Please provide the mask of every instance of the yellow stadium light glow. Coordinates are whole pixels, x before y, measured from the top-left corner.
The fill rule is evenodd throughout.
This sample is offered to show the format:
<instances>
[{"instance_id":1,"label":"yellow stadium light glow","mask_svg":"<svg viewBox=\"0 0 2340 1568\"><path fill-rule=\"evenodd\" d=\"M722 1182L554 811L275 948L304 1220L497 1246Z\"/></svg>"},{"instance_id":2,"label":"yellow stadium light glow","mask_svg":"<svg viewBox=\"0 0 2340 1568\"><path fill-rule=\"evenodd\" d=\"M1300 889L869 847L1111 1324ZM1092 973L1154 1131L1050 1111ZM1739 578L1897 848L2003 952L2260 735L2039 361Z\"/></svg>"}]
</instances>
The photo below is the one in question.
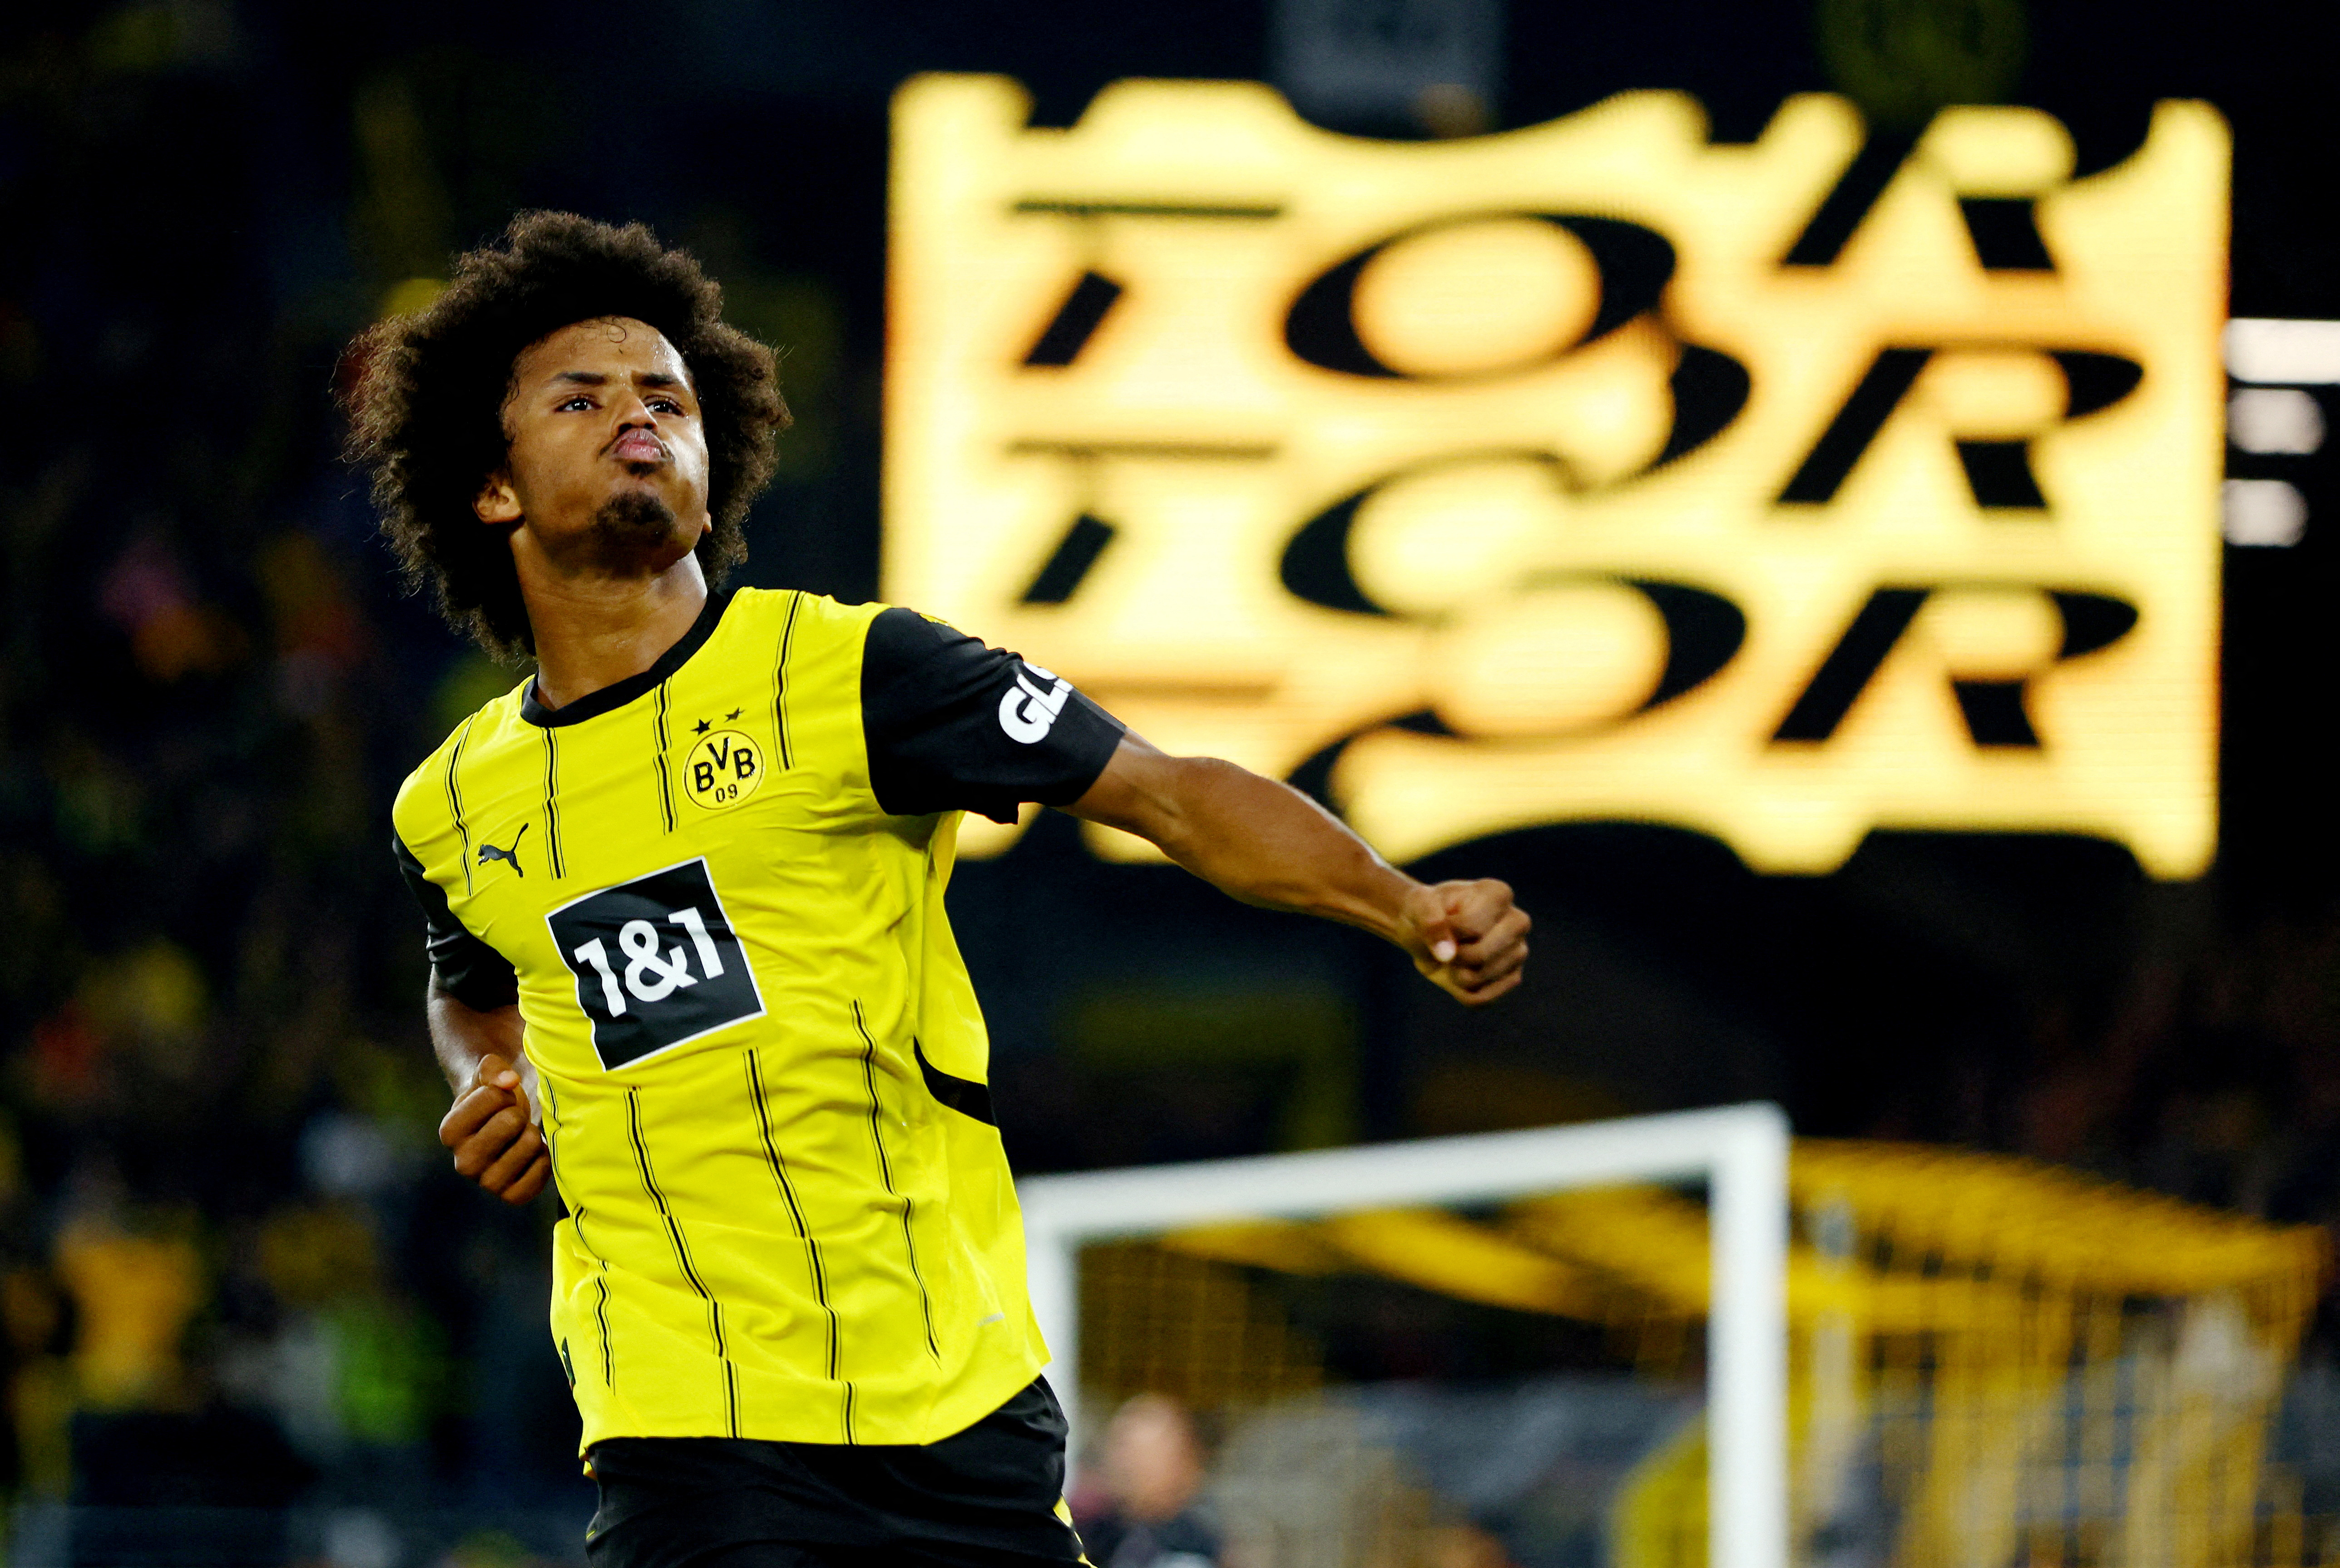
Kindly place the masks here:
<instances>
[{"instance_id":1,"label":"yellow stadium light glow","mask_svg":"<svg viewBox=\"0 0 2340 1568\"><path fill-rule=\"evenodd\" d=\"M884 589L1070 677L1166 750L1217 754L1280 777L1328 756L1332 798L1364 836L1399 861L1502 830L1588 817L1670 823L1715 835L1761 871L1825 872L1876 828L2079 833L2123 843L2154 876L2196 876L2214 850L2227 132L2207 105L2166 102L2127 163L2075 181L2071 140L2054 119L2024 108L1946 111L1830 257L1788 261L1862 143L1859 116L1838 98L1790 99L1755 144L1715 145L1688 97L1632 93L1544 126L1442 143L1379 143L1316 131L1257 84L1127 81L1106 90L1071 130L1028 129L1022 90L996 76L924 76L897 98ZM1014 829L965 835L966 853L1004 848Z\"/></svg>"}]
</instances>

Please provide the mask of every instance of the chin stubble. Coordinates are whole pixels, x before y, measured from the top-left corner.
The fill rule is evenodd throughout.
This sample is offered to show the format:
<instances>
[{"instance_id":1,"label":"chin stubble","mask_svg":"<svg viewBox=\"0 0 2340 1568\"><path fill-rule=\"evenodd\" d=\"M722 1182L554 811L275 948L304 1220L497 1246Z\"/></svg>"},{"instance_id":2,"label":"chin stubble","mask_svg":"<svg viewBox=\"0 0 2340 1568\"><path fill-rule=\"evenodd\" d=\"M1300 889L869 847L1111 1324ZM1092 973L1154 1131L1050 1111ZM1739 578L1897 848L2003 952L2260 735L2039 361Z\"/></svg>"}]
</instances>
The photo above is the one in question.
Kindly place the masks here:
<instances>
[{"instance_id":1,"label":"chin stubble","mask_svg":"<svg viewBox=\"0 0 2340 1568\"><path fill-rule=\"evenodd\" d=\"M591 550L604 567L621 570L638 566L644 556L669 544L675 532L675 512L655 495L631 490L610 498L596 511L590 533Z\"/></svg>"}]
</instances>

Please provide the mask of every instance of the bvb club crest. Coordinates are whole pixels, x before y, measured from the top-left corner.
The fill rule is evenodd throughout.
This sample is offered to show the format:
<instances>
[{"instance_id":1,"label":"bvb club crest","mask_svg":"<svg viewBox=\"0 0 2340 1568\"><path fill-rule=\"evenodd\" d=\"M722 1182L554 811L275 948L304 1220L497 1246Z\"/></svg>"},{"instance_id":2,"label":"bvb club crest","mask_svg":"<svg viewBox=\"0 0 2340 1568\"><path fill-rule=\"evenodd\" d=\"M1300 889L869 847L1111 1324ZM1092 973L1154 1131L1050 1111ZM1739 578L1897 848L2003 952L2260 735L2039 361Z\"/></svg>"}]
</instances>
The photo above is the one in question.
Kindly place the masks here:
<instances>
[{"instance_id":1,"label":"bvb club crest","mask_svg":"<svg viewBox=\"0 0 2340 1568\"><path fill-rule=\"evenodd\" d=\"M722 810L736 806L755 794L762 781L766 765L760 749L749 735L736 729L719 729L699 739L689 753L683 768L684 789L691 802L707 810Z\"/></svg>"}]
</instances>

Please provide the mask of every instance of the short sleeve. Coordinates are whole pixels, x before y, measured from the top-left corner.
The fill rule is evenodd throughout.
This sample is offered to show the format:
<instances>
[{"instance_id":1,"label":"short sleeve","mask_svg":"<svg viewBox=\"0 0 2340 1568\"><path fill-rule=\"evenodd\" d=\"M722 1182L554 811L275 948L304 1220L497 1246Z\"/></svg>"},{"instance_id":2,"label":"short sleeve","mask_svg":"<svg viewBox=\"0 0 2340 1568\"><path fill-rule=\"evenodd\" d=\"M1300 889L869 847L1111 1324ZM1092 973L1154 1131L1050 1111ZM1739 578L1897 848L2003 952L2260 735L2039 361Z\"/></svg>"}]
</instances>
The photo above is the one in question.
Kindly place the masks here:
<instances>
[{"instance_id":1,"label":"short sleeve","mask_svg":"<svg viewBox=\"0 0 2340 1568\"><path fill-rule=\"evenodd\" d=\"M475 1011L491 1011L517 1001L517 974L512 965L491 946L472 933L453 915L444 890L428 877L416 856L394 833L392 843L394 858L424 917L427 949L437 987Z\"/></svg>"},{"instance_id":2,"label":"short sleeve","mask_svg":"<svg viewBox=\"0 0 2340 1568\"><path fill-rule=\"evenodd\" d=\"M883 810L894 814L920 814L948 810L970 810L999 822L1012 822L1023 803L1067 805L1087 792L1109 762L1125 730L1120 723L1054 674L907 609L885 609L871 622L865 647L860 694L872 787Z\"/></svg>"}]
</instances>

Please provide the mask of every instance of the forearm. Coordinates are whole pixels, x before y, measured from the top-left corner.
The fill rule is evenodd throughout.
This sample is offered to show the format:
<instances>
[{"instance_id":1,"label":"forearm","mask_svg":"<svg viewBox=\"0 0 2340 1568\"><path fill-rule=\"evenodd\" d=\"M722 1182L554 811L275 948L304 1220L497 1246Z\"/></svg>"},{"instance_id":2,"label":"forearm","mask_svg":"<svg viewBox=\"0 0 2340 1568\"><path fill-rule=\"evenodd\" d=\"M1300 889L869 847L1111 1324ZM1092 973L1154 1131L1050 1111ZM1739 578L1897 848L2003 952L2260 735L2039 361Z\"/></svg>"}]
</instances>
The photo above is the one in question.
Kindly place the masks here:
<instances>
[{"instance_id":1,"label":"forearm","mask_svg":"<svg viewBox=\"0 0 2340 1568\"><path fill-rule=\"evenodd\" d=\"M434 981L426 991L426 1018L434 1052L452 1092L460 1095L475 1082L481 1060L491 1053L516 1066L522 1059L522 1029L516 1005L484 1011L471 1008L440 988Z\"/></svg>"},{"instance_id":2,"label":"forearm","mask_svg":"<svg viewBox=\"0 0 2340 1568\"><path fill-rule=\"evenodd\" d=\"M1397 942L1405 895L1419 884L1388 864L1347 827L1300 791L1215 758L1164 758L1157 752L1126 789L1077 804L1076 814L1147 838L1181 866L1243 902L1329 918Z\"/></svg>"},{"instance_id":3,"label":"forearm","mask_svg":"<svg viewBox=\"0 0 2340 1568\"><path fill-rule=\"evenodd\" d=\"M1076 815L1144 837L1185 868L1244 902L1328 918L1373 932L1404 950L1423 975L1469 1006L1490 1001L1519 985L1531 922L1504 883L1490 878L1423 884L1390 866L1344 824L1300 792L1221 760L1167 756L1134 734L1125 734L1104 770L1069 810Z\"/></svg>"}]
</instances>

